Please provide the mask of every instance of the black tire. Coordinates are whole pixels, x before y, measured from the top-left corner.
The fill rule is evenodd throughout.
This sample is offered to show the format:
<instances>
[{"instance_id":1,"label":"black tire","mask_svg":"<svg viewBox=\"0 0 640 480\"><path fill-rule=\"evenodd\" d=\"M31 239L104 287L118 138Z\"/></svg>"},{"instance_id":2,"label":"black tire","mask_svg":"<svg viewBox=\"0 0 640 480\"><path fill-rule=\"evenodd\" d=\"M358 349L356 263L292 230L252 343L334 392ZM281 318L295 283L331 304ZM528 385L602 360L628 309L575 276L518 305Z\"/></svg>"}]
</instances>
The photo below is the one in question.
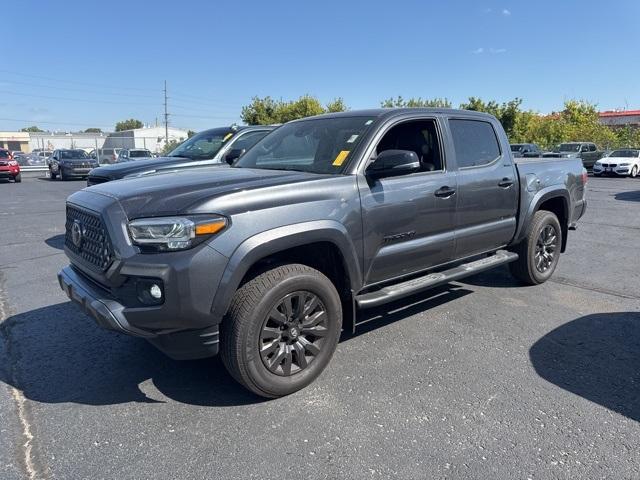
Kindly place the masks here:
<instances>
[{"instance_id":1,"label":"black tire","mask_svg":"<svg viewBox=\"0 0 640 480\"><path fill-rule=\"evenodd\" d=\"M286 264L264 272L249 281L236 291L221 327L221 357L229 373L242 385L256 394L268 398L276 398L296 392L313 382L322 372L330 361L338 342L342 325L342 313L340 297L331 281L320 272L302 264ZM286 303L292 315L286 315ZM272 357L267 358L267 351L271 350ZM298 324L294 317L302 319ZM299 334L295 333L296 324ZM278 362L281 355L285 356Z\"/></svg>"},{"instance_id":2,"label":"black tire","mask_svg":"<svg viewBox=\"0 0 640 480\"><path fill-rule=\"evenodd\" d=\"M630 175L631 178L635 178L636 177L638 173L638 169L637 165L634 165L631 170Z\"/></svg>"},{"instance_id":3,"label":"black tire","mask_svg":"<svg viewBox=\"0 0 640 480\"><path fill-rule=\"evenodd\" d=\"M556 215L550 211L540 210L534 214L526 238L513 249L519 256L518 260L509 264L512 275L519 280L528 285L537 285L545 282L551 277L558 263L562 244L562 230ZM555 237L552 246L548 232L552 232ZM547 241L542 239L547 237Z\"/></svg>"},{"instance_id":4,"label":"black tire","mask_svg":"<svg viewBox=\"0 0 640 480\"><path fill-rule=\"evenodd\" d=\"M59 171L60 180L63 181L67 181L69 176L65 175L63 168L60 168Z\"/></svg>"},{"instance_id":5,"label":"black tire","mask_svg":"<svg viewBox=\"0 0 640 480\"><path fill-rule=\"evenodd\" d=\"M17 183L21 183L21 173L17 174L14 178L14 182Z\"/></svg>"},{"instance_id":6,"label":"black tire","mask_svg":"<svg viewBox=\"0 0 640 480\"><path fill-rule=\"evenodd\" d=\"M51 168L49 169L50 175L50 180L55 180L57 176L57 173L53 172Z\"/></svg>"}]
</instances>

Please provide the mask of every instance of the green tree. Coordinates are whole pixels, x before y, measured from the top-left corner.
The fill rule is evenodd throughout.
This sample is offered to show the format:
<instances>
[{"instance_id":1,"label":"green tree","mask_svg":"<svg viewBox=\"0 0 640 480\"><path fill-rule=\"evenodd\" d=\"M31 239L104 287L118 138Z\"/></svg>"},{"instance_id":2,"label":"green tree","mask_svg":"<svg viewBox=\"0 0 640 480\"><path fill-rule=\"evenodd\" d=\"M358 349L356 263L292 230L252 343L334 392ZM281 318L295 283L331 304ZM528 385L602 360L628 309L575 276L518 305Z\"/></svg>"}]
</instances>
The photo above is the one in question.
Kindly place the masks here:
<instances>
[{"instance_id":1,"label":"green tree","mask_svg":"<svg viewBox=\"0 0 640 480\"><path fill-rule=\"evenodd\" d=\"M187 133L187 138L191 138L192 136L196 134L196 132L192 130L188 130Z\"/></svg>"},{"instance_id":2,"label":"green tree","mask_svg":"<svg viewBox=\"0 0 640 480\"><path fill-rule=\"evenodd\" d=\"M406 100L400 95L395 98L391 97L384 100L380 103L382 108L392 108L403 107L416 108L423 107L446 108L451 108L452 104L447 98L442 98L424 99L420 97L414 98L410 98Z\"/></svg>"},{"instance_id":3,"label":"green tree","mask_svg":"<svg viewBox=\"0 0 640 480\"><path fill-rule=\"evenodd\" d=\"M166 143L161 152L162 155L165 155L169 153L179 146L182 142L176 141L178 140L173 139Z\"/></svg>"},{"instance_id":4,"label":"green tree","mask_svg":"<svg viewBox=\"0 0 640 480\"><path fill-rule=\"evenodd\" d=\"M268 96L262 98L253 96L251 104L243 107L241 113L241 118L246 124L253 125L259 125L283 123L293 120L310 116L331 112L345 111L347 108L342 98L335 98L324 107L317 98L309 95L305 95L297 99L289 101L275 100Z\"/></svg>"},{"instance_id":5,"label":"green tree","mask_svg":"<svg viewBox=\"0 0 640 480\"><path fill-rule=\"evenodd\" d=\"M34 125L35 126L26 127L21 129L22 132L44 132L40 128Z\"/></svg>"},{"instance_id":6,"label":"green tree","mask_svg":"<svg viewBox=\"0 0 640 480\"><path fill-rule=\"evenodd\" d=\"M141 128L143 127L143 123L139 120L131 118L133 119L124 120L116 123L115 127L115 131L117 132Z\"/></svg>"},{"instance_id":7,"label":"green tree","mask_svg":"<svg viewBox=\"0 0 640 480\"><path fill-rule=\"evenodd\" d=\"M514 129L522 112L520 108L523 99L517 98L501 104L493 100L486 102L479 98L475 97L469 97L468 102L459 104L461 109L483 112L493 115L501 122L508 136L510 136L514 133Z\"/></svg>"},{"instance_id":8,"label":"green tree","mask_svg":"<svg viewBox=\"0 0 640 480\"><path fill-rule=\"evenodd\" d=\"M84 133L102 133L102 130L99 128L88 128L84 130Z\"/></svg>"}]
</instances>

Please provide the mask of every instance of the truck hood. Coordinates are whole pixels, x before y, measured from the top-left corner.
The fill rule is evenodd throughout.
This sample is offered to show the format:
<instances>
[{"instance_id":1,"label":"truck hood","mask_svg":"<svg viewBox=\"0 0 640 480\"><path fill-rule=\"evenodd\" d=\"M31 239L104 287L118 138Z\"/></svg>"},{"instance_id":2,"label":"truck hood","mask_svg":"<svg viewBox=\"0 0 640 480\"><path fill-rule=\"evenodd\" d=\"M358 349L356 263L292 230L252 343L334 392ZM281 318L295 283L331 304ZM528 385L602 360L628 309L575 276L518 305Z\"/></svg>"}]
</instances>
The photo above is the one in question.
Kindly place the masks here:
<instances>
[{"instance_id":1,"label":"truck hood","mask_svg":"<svg viewBox=\"0 0 640 480\"><path fill-rule=\"evenodd\" d=\"M257 190L332 177L332 175L320 175L301 172L235 168L221 168L213 166L187 169L169 174L161 174L129 179L122 181L103 183L86 188L81 192L90 192L116 199L123 206L128 219L152 216L162 216L194 213L202 203L209 203L217 198L236 193ZM72 194L70 201L74 201Z\"/></svg>"},{"instance_id":2,"label":"truck hood","mask_svg":"<svg viewBox=\"0 0 640 480\"><path fill-rule=\"evenodd\" d=\"M193 160L185 157L159 157L150 159L129 161L110 165L102 166L94 169L90 172L90 176L102 177L112 180L122 179L126 176L147 171L151 171L157 168L163 168L184 163L193 162Z\"/></svg>"}]
</instances>

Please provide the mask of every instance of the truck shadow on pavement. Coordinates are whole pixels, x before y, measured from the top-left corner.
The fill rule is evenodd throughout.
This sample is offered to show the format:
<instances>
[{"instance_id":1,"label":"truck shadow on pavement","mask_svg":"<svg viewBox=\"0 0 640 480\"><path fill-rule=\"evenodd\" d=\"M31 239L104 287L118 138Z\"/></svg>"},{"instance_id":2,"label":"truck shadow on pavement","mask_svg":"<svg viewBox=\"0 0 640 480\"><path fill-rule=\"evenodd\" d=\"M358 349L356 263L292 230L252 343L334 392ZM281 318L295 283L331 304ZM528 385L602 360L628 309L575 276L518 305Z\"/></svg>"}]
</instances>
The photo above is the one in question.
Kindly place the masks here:
<instances>
[{"instance_id":1,"label":"truck shadow on pavement","mask_svg":"<svg viewBox=\"0 0 640 480\"><path fill-rule=\"evenodd\" d=\"M544 379L564 389L636 421L640 421L640 312L624 312L587 315L567 323L550 332L536 342L529 351L531 361L537 373Z\"/></svg>"},{"instance_id":2,"label":"truck shadow on pavement","mask_svg":"<svg viewBox=\"0 0 640 480\"><path fill-rule=\"evenodd\" d=\"M264 401L237 384L226 371L218 358L190 361L173 361L145 341L101 329L70 302L34 310L9 317L0 326L3 336L8 339L8 352L0 353L0 361L6 366L0 370L0 381L22 390L26 398L37 402L52 403L68 402L91 405L107 405L131 402L160 403L175 401L193 405L212 406L245 405Z\"/></svg>"},{"instance_id":3,"label":"truck shadow on pavement","mask_svg":"<svg viewBox=\"0 0 640 480\"><path fill-rule=\"evenodd\" d=\"M620 192L614 195L615 200L640 202L640 190L636 190L638 191L632 191Z\"/></svg>"},{"instance_id":4,"label":"truck shadow on pavement","mask_svg":"<svg viewBox=\"0 0 640 480\"><path fill-rule=\"evenodd\" d=\"M63 234L59 234L53 236L46 239L45 242L48 246L57 249L62 250L64 249L65 235Z\"/></svg>"},{"instance_id":5,"label":"truck shadow on pavement","mask_svg":"<svg viewBox=\"0 0 640 480\"><path fill-rule=\"evenodd\" d=\"M265 400L245 390L227 373L219 357L194 361L173 361L145 341L101 329L69 301L11 316L0 324L1 334L7 339L8 351L0 351L0 381L21 390L27 399L44 403L74 403L99 406L132 402L147 403L167 403L172 401L201 406L222 406L256 404ZM367 321L366 325L359 327L355 335L345 332L342 341L354 338L361 334L461 297L472 292L455 286L447 286L391 304L386 307L367 310L358 319Z\"/></svg>"}]
</instances>

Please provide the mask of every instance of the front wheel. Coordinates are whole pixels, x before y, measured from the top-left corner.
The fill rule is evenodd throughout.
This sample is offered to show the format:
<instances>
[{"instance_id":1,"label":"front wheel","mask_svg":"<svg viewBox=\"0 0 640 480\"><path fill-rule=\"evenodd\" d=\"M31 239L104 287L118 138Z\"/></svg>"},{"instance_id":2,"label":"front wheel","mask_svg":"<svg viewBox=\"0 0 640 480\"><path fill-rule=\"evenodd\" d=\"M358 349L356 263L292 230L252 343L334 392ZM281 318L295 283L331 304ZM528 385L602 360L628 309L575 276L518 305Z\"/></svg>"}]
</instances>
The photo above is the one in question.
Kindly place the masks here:
<instances>
[{"instance_id":1,"label":"front wheel","mask_svg":"<svg viewBox=\"0 0 640 480\"><path fill-rule=\"evenodd\" d=\"M57 176L57 173L53 172L53 171L50 167L49 169L50 175L50 179L53 180L55 180Z\"/></svg>"},{"instance_id":2,"label":"front wheel","mask_svg":"<svg viewBox=\"0 0 640 480\"><path fill-rule=\"evenodd\" d=\"M14 182L17 183L21 183L21 173L18 173L14 178Z\"/></svg>"},{"instance_id":3,"label":"front wheel","mask_svg":"<svg viewBox=\"0 0 640 480\"><path fill-rule=\"evenodd\" d=\"M631 170L630 175L631 178L635 178L637 176L638 172L638 166L636 165L634 165Z\"/></svg>"},{"instance_id":4,"label":"front wheel","mask_svg":"<svg viewBox=\"0 0 640 480\"><path fill-rule=\"evenodd\" d=\"M562 241L562 230L556 215L550 211L540 210L534 214L526 238L513 249L520 256L517 261L510 263L510 269L513 276L528 285L536 285L547 281L553 273L558 263Z\"/></svg>"},{"instance_id":5,"label":"front wheel","mask_svg":"<svg viewBox=\"0 0 640 480\"><path fill-rule=\"evenodd\" d=\"M337 346L342 324L342 313L340 297L331 281L319 271L300 264L286 264L267 271L250 280L237 290L221 327L221 357L228 371L238 382L251 391L263 397L274 398L294 393L312 383L327 366Z\"/></svg>"}]
</instances>

